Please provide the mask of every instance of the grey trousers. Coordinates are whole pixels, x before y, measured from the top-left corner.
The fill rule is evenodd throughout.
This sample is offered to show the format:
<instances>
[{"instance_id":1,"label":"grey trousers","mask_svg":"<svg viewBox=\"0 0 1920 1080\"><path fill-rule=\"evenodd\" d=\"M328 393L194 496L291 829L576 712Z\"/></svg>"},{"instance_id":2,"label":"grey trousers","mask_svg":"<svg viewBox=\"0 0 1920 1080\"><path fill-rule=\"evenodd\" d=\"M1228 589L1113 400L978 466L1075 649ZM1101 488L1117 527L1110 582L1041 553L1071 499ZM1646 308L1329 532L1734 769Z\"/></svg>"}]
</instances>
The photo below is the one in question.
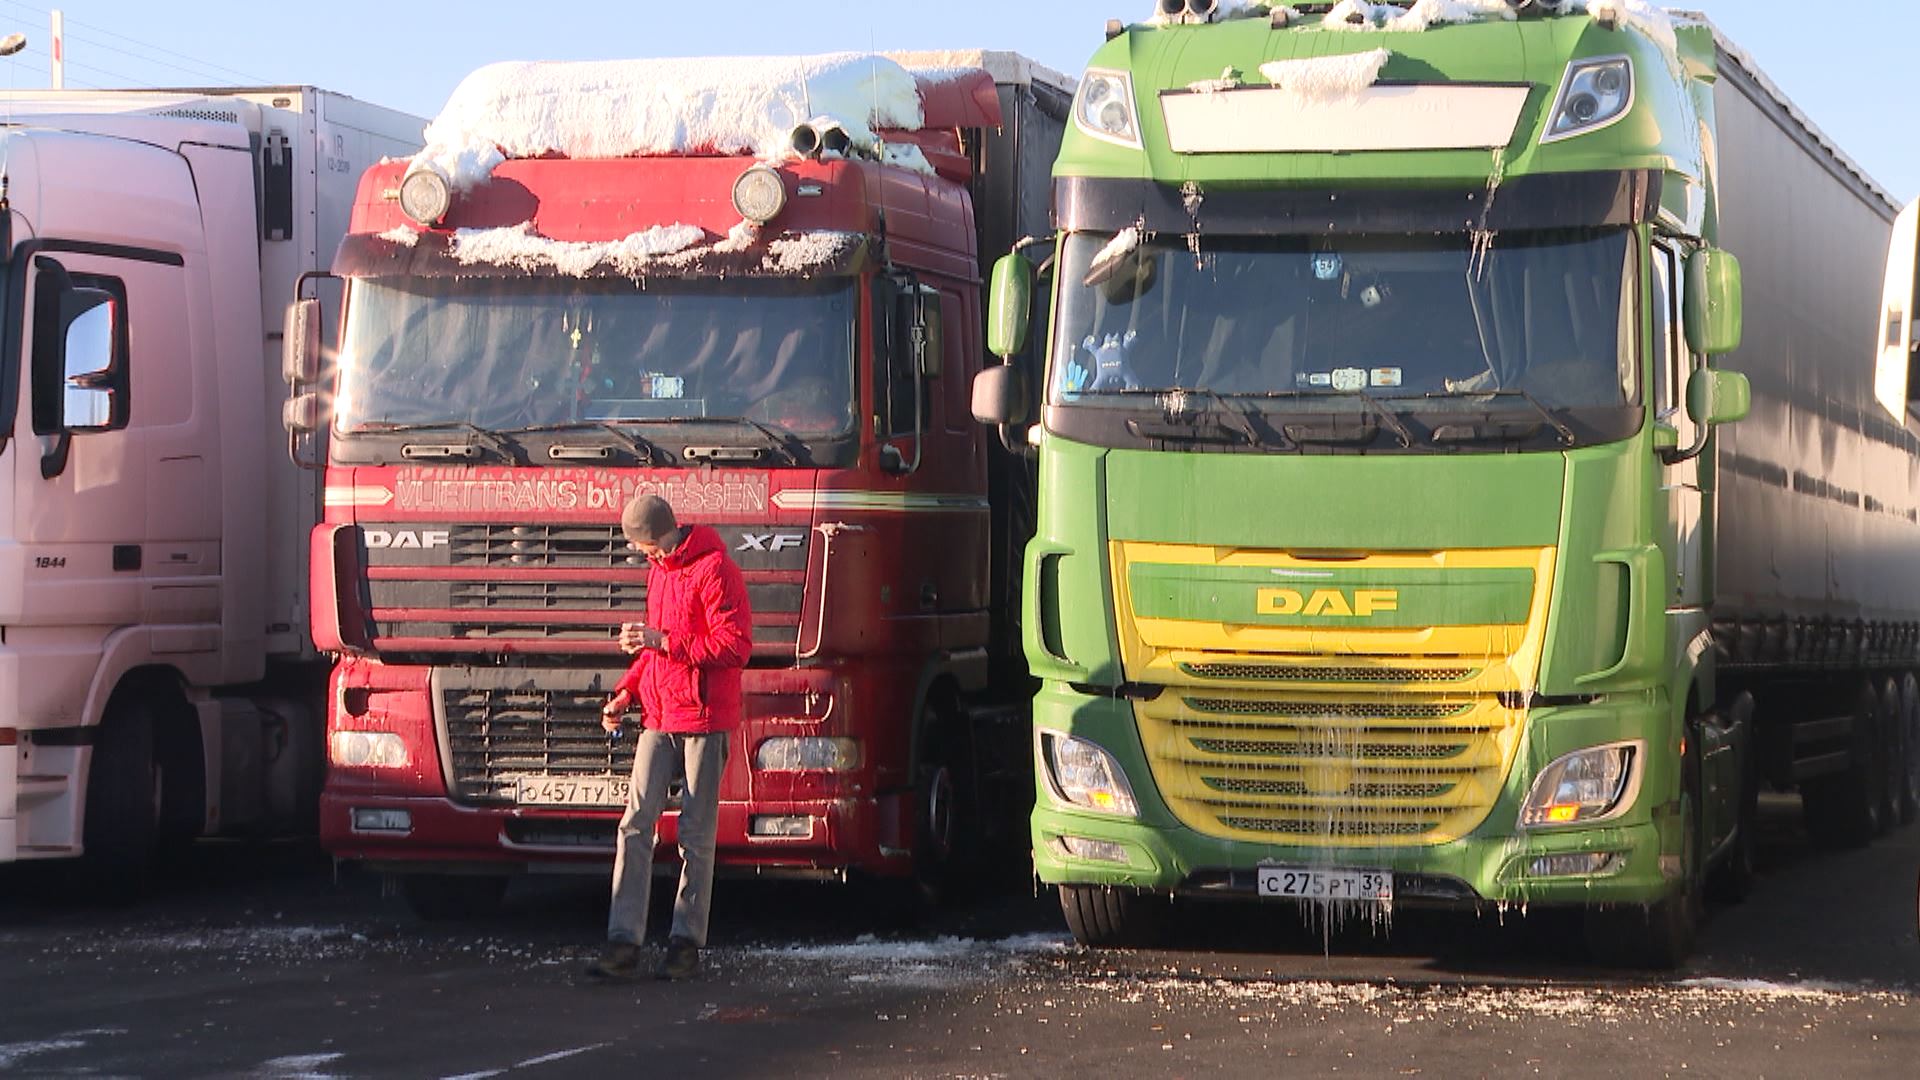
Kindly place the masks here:
<instances>
[{"instance_id":1,"label":"grey trousers","mask_svg":"<svg viewBox=\"0 0 1920 1080\"><path fill-rule=\"evenodd\" d=\"M678 765L683 766L687 784L678 820L678 845L682 861L670 935L706 945L714 864L719 788L730 739L726 732L707 735L670 734L643 728L638 737L628 804L619 824L608 925L608 940L638 944L644 939L651 887L656 825Z\"/></svg>"}]
</instances>

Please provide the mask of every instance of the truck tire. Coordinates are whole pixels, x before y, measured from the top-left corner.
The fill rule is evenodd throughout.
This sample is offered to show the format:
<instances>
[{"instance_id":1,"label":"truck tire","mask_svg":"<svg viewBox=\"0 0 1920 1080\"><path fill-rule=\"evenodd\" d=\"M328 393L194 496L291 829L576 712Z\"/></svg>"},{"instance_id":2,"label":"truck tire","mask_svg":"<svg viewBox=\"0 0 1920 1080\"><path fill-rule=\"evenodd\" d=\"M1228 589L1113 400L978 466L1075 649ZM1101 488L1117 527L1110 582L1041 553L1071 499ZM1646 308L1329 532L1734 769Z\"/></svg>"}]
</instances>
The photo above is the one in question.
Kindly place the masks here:
<instances>
[{"instance_id":1,"label":"truck tire","mask_svg":"<svg viewBox=\"0 0 1920 1080\"><path fill-rule=\"evenodd\" d=\"M1884 776L1878 827L1880 833L1889 831L1901 822L1901 805L1903 781L1906 771L1902 698L1898 681L1889 678L1882 681L1880 691L1878 760Z\"/></svg>"},{"instance_id":2,"label":"truck tire","mask_svg":"<svg viewBox=\"0 0 1920 1080\"><path fill-rule=\"evenodd\" d=\"M1826 848L1854 848L1864 846L1882 831L1882 810L1887 772L1881 767L1879 727L1880 699L1869 684L1861 683L1854 693L1849 760L1846 770L1802 783L1803 817L1808 833L1815 843Z\"/></svg>"},{"instance_id":3,"label":"truck tire","mask_svg":"<svg viewBox=\"0 0 1920 1080\"><path fill-rule=\"evenodd\" d=\"M1741 790L1735 841L1732 848L1708 873L1705 885L1707 898L1721 903L1740 903L1751 894L1757 877L1757 841L1760 776L1756 740L1753 732L1754 700L1751 694L1743 692L1737 696L1728 709L1734 726L1744 728L1747 734L1741 770Z\"/></svg>"},{"instance_id":4,"label":"truck tire","mask_svg":"<svg viewBox=\"0 0 1920 1080\"><path fill-rule=\"evenodd\" d=\"M914 884L917 906L929 912L964 892L977 870L978 834L982 825L977 816L970 735L954 709L928 704L920 716L922 747L914 791Z\"/></svg>"},{"instance_id":5,"label":"truck tire","mask_svg":"<svg viewBox=\"0 0 1920 1080\"><path fill-rule=\"evenodd\" d=\"M1070 931L1079 944L1089 947L1149 948L1160 944L1166 939L1171 905L1163 898L1119 887L1062 884L1057 887L1061 908Z\"/></svg>"},{"instance_id":6,"label":"truck tire","mask_svg":"<svg viewBox=\"0 0 1920 1080\"><path fill-rule=\"evenodd\" d=\"M1898 727L1901 733L1901 758L1903 766L1898 803L1900 824L1907 825L1920 818L1920 681L1912 674L1907 674L1900 681L1900 707Z\"/></svg>"},{"instance_id":7,"label":"truck tire","mask_svg":"<svg viewBox=\"0 0 1920 1080\"><path fill-rule=\"evenodd\" d=\"M127 896L143 891L153 870L160 832L160 808L165 795L164 778L154 752L154 725L151 710L141 700L125 695L112 702L97 731L87 780L82 865L83 877L104 887L103 895Z\"/></svg>"},{"instance_id":8,"label":"truck tire","mask_svg":"<svg viewBox=\"0 0 1920 1080\"><path fill-rule=\"evenodd\" d=\"M1698 872L1698 821L1694 801L1690 795L1683 799L1685 840L1682 855L1682 874L1676 892L1653 904L1590 908L1585 912L1583 929L1590 956L1596 963L1640 969L1666 971L1678 969L1692 953L1701 916L1701 884Z\"/></svg>"},{"instance_id":9,"label":"truck tire","mask_svg":"<svg viewBox=\"0 0 1920 1080\"><path fill-rule=\"evenodd\" d=\"M485 916L498 910L508 886L508 877L501 875L467 875L428 873L411 873L399 876L400 891L410 909L421 919L427 921L455 921Z\"/></svg>"}]
</instances>

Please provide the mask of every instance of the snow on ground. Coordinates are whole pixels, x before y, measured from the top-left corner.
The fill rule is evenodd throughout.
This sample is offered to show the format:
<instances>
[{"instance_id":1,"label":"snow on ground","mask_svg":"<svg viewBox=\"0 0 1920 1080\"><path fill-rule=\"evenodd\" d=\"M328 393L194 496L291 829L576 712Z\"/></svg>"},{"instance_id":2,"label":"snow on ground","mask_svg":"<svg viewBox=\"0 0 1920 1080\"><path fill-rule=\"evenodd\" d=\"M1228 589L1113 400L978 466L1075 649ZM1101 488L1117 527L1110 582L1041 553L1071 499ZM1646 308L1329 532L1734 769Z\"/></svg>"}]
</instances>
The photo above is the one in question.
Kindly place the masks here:
<instances>
[{"instance_id":1,"label":"snow on ground","mask_svg":"<svg viewBox=\"0 0 1920 1080\"><path fill-rule=\"evenodd\" d=\"M331 1080L334 1074L324 1071L322 1067L341 1060L345 1055L337 1052L327 1052L277 1057L269 1060L256 1068L252 1075L263 1080Z\"/></svg>"},{"instance_id":2,"label":"snow on ground","mask_svg":"<svg viewBox=\"0 0 1920 1080\"><path fill-rule=\"evenodd\" d=\"M1270 62L1262 65L1259 70L1275 87L1306 99L1324 101L1356 96L1374 84L1391 55L1388 49L1381 48L1365 53Z\"/></svg>"},{"instance_id":3,"label":"snow on ground","mask_svg":"<svg viewBox=\"0 0 1920 1080\"><path fill-rule=\"evenodd\" d=\"M92 1039L101 1036L114 1036L127 1034L125 1029L100 1028L61 1033L49 1038L0 1044L0 1071L10 1070L36 1056L86 1048Z\"/></svg>"},{"instance_id":4,"label":"snow on ground","mask_svg":"<svg viewBox=\"0 0 1920 1080\"><path fill-rule=\"evenodd\" d=\"M1665 1020L1719 1022L1785 1006L1824 1011L1863 1004L1903 1010L1914 1007L1910 994L1822 984L1705 979L1642 987L1396 985L1362 982L1133 976L1111 971L1077 979L1075 984L1089 996L1176 1012L1204 1006L1328 1012L1360 1010L1398 1024L1445 1022L1464 1017L1528 1021L1539 1018L1610 1026Z\"/></svg>"},{"instance_id":5,"label":"snow on ground","mask_svg":"<svg viewBox=\"0 0 1920 1080\"><path fill-rule=\"evenodd\" d=\"M618 61L496 63L473 72L456 88L442 112L425 130L427 146L414 160L441 170L459 190L486 178L503 154L509 157L621 158L635 155L702 152L777 157L785 152L791 129L813 117L829 116L843 124L856 142L872 142L874 127L917 131L923 120L915 77L894 61L875 55L842 53L807 57L690 58Z\"/></svg>"},{"instance_id":6,"label":"snow on ground","mask_svg":"<svg viewBox=\"0 0 1920 1080\"><path fill-rule=\"evenodd\" d=\"M925 940L893 940L865 934L849 942L747 949L746 956L782 967L797 965L810 977L823 975L836 984L939 990L975 985L1024 968L1033 959L1066 955L1076 948L1067 935L1034 933L992 941L948 936Z\"/></svg>"}]
</instances>

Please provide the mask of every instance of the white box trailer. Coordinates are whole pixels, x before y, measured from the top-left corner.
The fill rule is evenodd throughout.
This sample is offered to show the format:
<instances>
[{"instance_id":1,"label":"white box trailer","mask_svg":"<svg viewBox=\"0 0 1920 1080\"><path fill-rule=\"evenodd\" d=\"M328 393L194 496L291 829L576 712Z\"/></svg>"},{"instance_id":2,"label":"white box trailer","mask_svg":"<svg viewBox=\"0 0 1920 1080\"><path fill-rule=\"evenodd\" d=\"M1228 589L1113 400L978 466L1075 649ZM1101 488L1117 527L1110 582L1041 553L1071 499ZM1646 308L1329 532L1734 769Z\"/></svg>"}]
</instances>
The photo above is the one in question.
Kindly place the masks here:
<instances>
[{"instance_id":1,"label":"white box trailer","mask_svg":"<svg viewBox=\"0 0 1920 1080\"><path fill-rule=\"evenodd\" d=\"M279 370L281 317L303 273L329 269L366 165L419 147L423 120L310 86L214 90L32 91L3 94L0 294L5 298L0 324L0 861L86 856L113 871L145 868L159 839L295 825L312 810L323 766L324 671L308 636L306 551L320 505L315 477L287 461L281 412L288 390Z\"/></svg>"}]
</instances>

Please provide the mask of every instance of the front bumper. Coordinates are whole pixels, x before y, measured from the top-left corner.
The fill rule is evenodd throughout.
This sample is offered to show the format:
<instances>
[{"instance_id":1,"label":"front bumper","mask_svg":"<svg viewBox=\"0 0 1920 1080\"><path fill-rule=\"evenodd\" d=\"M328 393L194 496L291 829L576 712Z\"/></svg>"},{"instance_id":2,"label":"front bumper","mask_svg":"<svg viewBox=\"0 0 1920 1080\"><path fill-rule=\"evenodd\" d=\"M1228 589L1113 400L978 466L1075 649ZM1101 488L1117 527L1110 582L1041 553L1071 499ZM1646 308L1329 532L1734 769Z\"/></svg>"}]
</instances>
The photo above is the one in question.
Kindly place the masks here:
<instances>
[{"instance_id":1,"label":"front bumper","mask_svg":"<svg viewBox=\"0 0 1920 1080\"><path fill-rule=\"evenodd\" d=\"M1620 817L1593 826L1530 830L1516 829L1517 812L1539 770L1567 750L1628 738L1645 738L1651 747L1667 745L1664 696L1558 709L1535 709L1501 798L1481 826L1458 840L1431 845L1357 847L1262 844L1206 836L1178 822L1157 794L1129 703L1048 686L1035 702L1036 725L1098 742L1121 763L1140 805L1139 818L1123 819L1065 807L1042 786L1030 821L1036 873L1047 884L1106 885L1189 895L1254 897L1258 870L1263 864L1392 871L1396 900L1467 908L1483 904L1564 904L1647 903L1675 890L1684 838L1671 792L1677 789L1677 762L1650 752L1636 804ZM1535 859L1594 853L1612 855L1602 874L1537 874ZM1075 856L1066 846L1068 837L1117 844L1125 863Z\"/></svg>"},{"instance_id":2,"label":"front bumper","mask_svg":"<svg viewBox=\"0 0 1920 1080\"><path fill-rule=\"evenodd\" d=\"M604 869L612 857L620 813L616 810L582 811L463 806L445 798L327 792L320 801L322 846L337 857L417 870L454 869L518 872ZM844 871L896 876L911 870L911 858L883 842L898 834L908 807L904 799L883 798L752 804L722 801L718 814L716 861L726 868L799 876L832 876ZM808 817L811 835L794 837L750 836L750 819L764 815ZM401 811L407 815L408 829L356 829L356 811ZM666 861L677 860L677 811L667 810L658 824L656 855Z\"/></svg>"}]
</instances>

